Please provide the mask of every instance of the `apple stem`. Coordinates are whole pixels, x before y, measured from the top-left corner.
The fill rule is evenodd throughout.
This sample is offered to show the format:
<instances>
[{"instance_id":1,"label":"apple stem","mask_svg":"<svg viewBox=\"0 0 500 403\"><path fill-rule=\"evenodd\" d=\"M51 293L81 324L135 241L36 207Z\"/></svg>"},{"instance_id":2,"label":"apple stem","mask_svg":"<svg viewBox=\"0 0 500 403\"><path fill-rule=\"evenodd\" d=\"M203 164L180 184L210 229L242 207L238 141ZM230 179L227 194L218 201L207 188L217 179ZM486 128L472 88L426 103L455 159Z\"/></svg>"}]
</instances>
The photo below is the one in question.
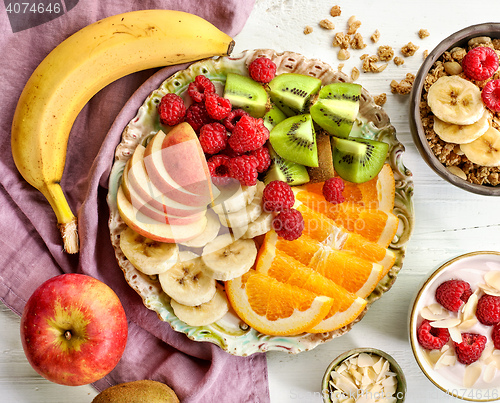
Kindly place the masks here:
<instances>
[{"instance_id":1,"label":"apple stem","mask_svg":"<svg viewBox=\"0 0 500 403\"><path fill-rule=\"evenodd\" d=\"M65 339L69 341L72 337L72 334L70 330L66 330L64 333L64 335Z\"/></svg>"}]
</instances>

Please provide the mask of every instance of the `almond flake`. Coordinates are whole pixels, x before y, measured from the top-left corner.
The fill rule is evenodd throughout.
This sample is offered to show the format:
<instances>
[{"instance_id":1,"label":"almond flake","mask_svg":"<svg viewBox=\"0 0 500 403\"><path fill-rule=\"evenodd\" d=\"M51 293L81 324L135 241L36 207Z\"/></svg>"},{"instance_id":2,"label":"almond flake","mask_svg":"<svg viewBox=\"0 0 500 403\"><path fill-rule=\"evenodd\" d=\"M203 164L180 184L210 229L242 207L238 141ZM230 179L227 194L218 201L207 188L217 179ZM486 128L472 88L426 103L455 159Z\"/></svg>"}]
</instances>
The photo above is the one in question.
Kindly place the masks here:
<instances>
[{"instance_id":1,"label":"almond flake","mask_svg":"<svg viewBox=\"0 0 500 403\"><path fill-rule=\"evenodd\" d=\"M437 303L435 303L428 306L427 307L433 314L438 315L444 313L446 313L446 311L443 306Z\"/></svg>"},{"instance_id":2,"label":"almond flake","mask_svg":"<svg viewBox=\"0 0 500 403\"><path fill-rule=\"evenodd\" d=\"M461 310L462 312L462 320L468 320L474 318L476 309L477 308L478 298L477 294L473 293L469 298L466 304L465 303Z\"/></svg>"},{"instance_id":3,"label":"almond flake","mask_svg":"<svg viewBox=\"0 0 500 403\"><path fill-rule=\"evenodd\" d=\"M470 319L462 321L457 327L460 330L468 330L472 328L478 322L476 318L475 317Z\"/></svg>"},{"instance_id":4,"label":"almond flake","mask_svg":"<svg viewBox=\"0 0 500 403\"><path fill-rule=\"evenodd\" d=\"M448 318L448 314L447 313L443 311L439 313L435 313L429 308L431 307L425 307L420 311L420 314L424 320L425 319L432 321Z\"/></svg>"},{"instance_id":5,"label":"almond flake","mask_svg":"<svg viewBox=\"0 0 500 403\"><path fill-rule=\"evenodd\" d=\"M450 318L448 319L447 319L436 321L430 323L431 327L436 328L448 328L455 327L461 323L460 319L456 318Z\"/></svg>"},{"instance_id":6,"label":"almond flake","mask_svg":"<svg viewBox=\"0 0 500 403\"><path fill-rule=\"evenodd\" d=\"M490 271L485 274L484 278L487 284L498 291L500 291L500 271Z\"/></svg>"},{"instance_id":7,"label":"almond flake","mask_svg":"<svg viewBox=\"0 0 500 403\"><path fill-rule=\"evenodd\" d=\"M451 339L456 343L460 343L462 342L462 338L460 330L459 331L457 327L452 327L448 329L450 336Z\"/></svg>"},{"instance_id":8,"label":"almond flake","mask_svg":"<svg viewBox=\"0 0 500 403\"><path fill-rule=\"evenodd\" d=\"M347 395L356 393L358 389L356 385L348 378L344 376L340 376L334 383L335 387L339 390L347 394Z\"/></svg>"},{"instance_id":9,"label":"almond flake","mask_svg":"<svg viewBox=\"0 0 500 403\"><path fill-rule=\"evenodd\" d=\"M369 367L373 366L375 362L373 356L369 354L365 353L361 353L358 357L357 364L360 367Z\"/></svg>"},{"instance_id":10,"label":"almond flake","mask_svg":"<svg viewBox=\"0 0 500 403\"><path fill-rule=\"evenodd\" d=\"M483 290L486 294L494 296L500 296L500 291L486 284L478 284L478 287Z\"/></svg>"},{"instance_id":11,"label":"almond flake","mask_svg":"<svg viewBox=\"0 0 500 403\"><path fill-rule=\"evenodd\" d=\"M473 386L479 378L481 374L482 370L482 369L481 365L475 363L467 366L465 370L464 377L464 387L469 388Z\"/></svg>"},{"instance_id":12,"label":"almond flake","mask_svg":"<svg viewBox=\"0 0 500 403\"><path fill-rule=\"evenodd\" d=\"M488 383L492 382L495 376L497 368L494 362L490 362L485 368L483 375L483 380Z\"/></svg>"}]
</instances>

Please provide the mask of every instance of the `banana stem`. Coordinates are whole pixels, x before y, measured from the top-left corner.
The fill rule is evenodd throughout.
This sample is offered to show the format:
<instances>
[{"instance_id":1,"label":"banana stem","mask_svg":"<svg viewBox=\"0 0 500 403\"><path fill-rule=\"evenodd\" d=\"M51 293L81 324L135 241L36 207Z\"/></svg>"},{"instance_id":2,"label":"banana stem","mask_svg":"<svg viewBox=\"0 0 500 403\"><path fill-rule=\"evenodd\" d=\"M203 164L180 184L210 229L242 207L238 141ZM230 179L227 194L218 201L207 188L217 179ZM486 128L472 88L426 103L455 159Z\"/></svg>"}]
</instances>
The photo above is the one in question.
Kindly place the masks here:
<instances>
[{"instance_id":1,"label":"banana stem","mask_svg":"<svg viewBox=\"0 0 500 403\"><path fill-rule=\"evenodd\" d=\"M71 254L78 253L79 249L79 245L77 227L77 220L70 207L59 183L48 183L40 191L42 192L49 202L56 215L59 229L62 237L65 251Z\"/></svg>"}]
</instances>

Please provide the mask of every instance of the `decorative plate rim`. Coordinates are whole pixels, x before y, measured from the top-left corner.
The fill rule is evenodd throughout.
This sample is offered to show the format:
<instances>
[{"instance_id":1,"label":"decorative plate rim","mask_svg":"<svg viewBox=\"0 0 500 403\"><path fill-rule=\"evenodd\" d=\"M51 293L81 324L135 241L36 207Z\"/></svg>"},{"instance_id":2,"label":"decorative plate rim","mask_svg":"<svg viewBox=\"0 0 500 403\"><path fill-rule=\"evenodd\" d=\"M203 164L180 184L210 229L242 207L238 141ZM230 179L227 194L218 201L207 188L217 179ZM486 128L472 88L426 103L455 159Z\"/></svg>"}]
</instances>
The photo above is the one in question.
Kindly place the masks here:
<instances>
[{"instance_id":1,"label":"decorative plate rim","mask_svg":"<svg viewBox=\"0 0 500 403\"><path fill-rule=\"evenodd\" d=\"M274 351L285 351L294 354L312 349L318 345L348 332L354 324L360 321L372 303L378 299L392 287L402 266L407 243L411 235L414 225L412 173L404 166L402 159L405 147L396 139L396 131L385 111L375 103L370 94L363 87L360 108L359 136L381 140L390 144L390 150L387 161L393 169L396 189L394 212L400 222L400 228L390 248L396 255L396 262L369 297L367 307L351 324L332 332L317 334L306 333L288 337L264 335L249 327L231 312L213 325L197 327L188 326L174 315L167 295L163 293L155 276L147 276L136 270L125 257L119 246L119 234L125 225L119 215L116 205L116 195L125 163L130 157L137 145L156 132L159 128L158 124L151 121L146 128L141 120L147 117L150 110L166 92L175 92L183 95L188 84L198 74L204 74L216 81L224 82L226 73L230 71L246 74L246 67L254 59L261 56L270 57L278 65L277 74L292 72L311 75L321 79L323 84L336 81L351 82L350 78L343 73L332 69L330 65L316 59L309 59L297 53L287 51L279 53L270 49L245 50L234 56L205 59L192 64L187 68L167 77L158 88L153 89L138 110L137 114L123 130L121 141L116 148L114 160L109 179L109 188L107 198L110 214L108 225L112 243L118 263L128 283L141 297L145 306L158 314L159 319L168 322L174 330L185 334L192 340L199 342L212 342L232 355L245 356L259 352Z\"/></svg>"}]
</instances>

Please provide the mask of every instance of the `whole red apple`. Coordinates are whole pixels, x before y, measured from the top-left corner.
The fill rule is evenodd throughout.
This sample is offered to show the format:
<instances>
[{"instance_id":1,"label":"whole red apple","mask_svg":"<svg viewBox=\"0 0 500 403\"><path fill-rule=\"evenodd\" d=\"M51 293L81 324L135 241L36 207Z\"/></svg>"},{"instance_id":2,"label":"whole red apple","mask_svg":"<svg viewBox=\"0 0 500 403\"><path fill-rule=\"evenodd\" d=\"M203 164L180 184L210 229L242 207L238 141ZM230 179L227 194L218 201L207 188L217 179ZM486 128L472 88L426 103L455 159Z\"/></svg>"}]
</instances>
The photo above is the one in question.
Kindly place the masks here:
<instances>
[{"instance_id":1,"label":"whole red apple","mask_svg":"<svg viewBox=\"0 0 500 403\"><path fill-rule=\"evenodd\" d=\"M75 273L59 275L48 280L36 289L28 301L23 312L20 329L23 347L27 358L34 369L41 375L52 382L72 386L88 384L97 381L109 373L120 360L126 345L128 329L127 320L122 304L113 290L101 281L89 276Z\"/></svg>"}]
</instances>

